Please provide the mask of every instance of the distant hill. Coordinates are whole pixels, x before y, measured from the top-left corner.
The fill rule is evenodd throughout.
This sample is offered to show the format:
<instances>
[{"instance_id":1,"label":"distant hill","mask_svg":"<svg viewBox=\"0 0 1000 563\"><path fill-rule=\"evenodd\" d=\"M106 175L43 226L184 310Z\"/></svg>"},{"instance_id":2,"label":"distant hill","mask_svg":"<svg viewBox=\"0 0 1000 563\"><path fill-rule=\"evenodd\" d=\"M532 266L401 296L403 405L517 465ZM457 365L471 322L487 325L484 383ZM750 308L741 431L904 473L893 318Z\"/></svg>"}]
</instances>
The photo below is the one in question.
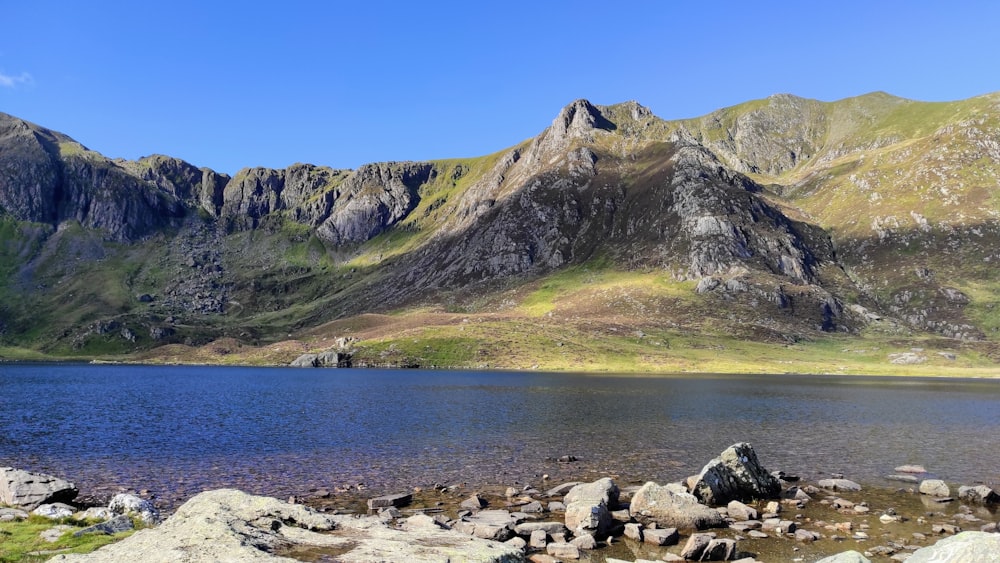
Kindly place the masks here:
<instances>
[{"instance_id":1,"label":"distant hill","mask_svg":"<svg viewBox=\"0 0 1000 563\"><path fill-rule=\"evenodd\" d=\"M301 353L349 345L358 364L567 369L766 371L883 371L891 361L934 369L993 369L1000 356L1000 93L949 103L922 103L877 93L828 103L781 94L683 121L663 121L635 101L604 107L580 99L566 106L539 136L483 158L370 164L351 171L300 163L285 169L246 168L231 177L160 154L133 161L110 160L62 134L0 113L0 358L105 357L163 361L286 363Z\"/></svg>"}]
</instances>

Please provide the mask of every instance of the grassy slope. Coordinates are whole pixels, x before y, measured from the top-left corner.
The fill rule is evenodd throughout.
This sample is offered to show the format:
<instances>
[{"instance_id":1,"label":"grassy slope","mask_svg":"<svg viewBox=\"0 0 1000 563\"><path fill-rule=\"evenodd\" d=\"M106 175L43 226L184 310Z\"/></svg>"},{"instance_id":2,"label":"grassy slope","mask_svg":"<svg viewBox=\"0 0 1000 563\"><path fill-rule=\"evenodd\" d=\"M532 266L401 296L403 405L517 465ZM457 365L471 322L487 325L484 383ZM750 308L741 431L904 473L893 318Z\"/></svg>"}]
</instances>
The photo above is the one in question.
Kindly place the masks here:
<instances>
[{"instance_id":1,"label":"grassy slope","mask_svg":"<svg viewBox=\"0 0 1000 563\"><path fill-rule=\"evenodd\" d=\"M80 553L89 553L103 546L121 540L134 532L125 532L113 535L97 534L89 534L79 537L73 537L72 532L87 526L98 523L99 521L82 521L66 518L54 521L48 518L34 515L23 521L0 522L0 563L42 561L48 559L52 555L36 555L37 552ZM51 543L41 538L38 534L60 524L71 526L69 530L55 542Z\"/></svg>"}]
</instances>

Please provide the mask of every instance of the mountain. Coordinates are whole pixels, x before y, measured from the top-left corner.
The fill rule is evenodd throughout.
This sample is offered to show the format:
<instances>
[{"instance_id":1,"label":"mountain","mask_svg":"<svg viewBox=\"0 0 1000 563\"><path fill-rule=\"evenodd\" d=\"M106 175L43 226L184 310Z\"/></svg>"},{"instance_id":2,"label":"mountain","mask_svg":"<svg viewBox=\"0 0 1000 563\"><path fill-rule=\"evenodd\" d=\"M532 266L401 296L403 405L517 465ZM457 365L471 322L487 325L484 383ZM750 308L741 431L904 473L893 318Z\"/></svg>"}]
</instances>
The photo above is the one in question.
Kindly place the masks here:
<instances>
[{"instance_id":1,"label":"mountain","mask_svg":"<svg viewBox=\"0 0 1000 563\"><path fill-rule=\"evenodd\" d=\"M133 161L107 159L67 136L0 113L0 356L95 357L128 355L149 361L286 363L299 354L350 342L357 363L571 369L674 370L854 370L879 372L890 360L924 364L928 369L991 369L1000 358L1000 282L994 272L1000 249L1000 94L956 102L922 103L876 93L830 103L779 94L681 122L661 120L635 101L604 107L580 99L566 106L540 135L517 146L481 158L369 164L350 171L300 163L284 169L247 168L231 177L160 154Z\"/></svg>"}]
</instances>

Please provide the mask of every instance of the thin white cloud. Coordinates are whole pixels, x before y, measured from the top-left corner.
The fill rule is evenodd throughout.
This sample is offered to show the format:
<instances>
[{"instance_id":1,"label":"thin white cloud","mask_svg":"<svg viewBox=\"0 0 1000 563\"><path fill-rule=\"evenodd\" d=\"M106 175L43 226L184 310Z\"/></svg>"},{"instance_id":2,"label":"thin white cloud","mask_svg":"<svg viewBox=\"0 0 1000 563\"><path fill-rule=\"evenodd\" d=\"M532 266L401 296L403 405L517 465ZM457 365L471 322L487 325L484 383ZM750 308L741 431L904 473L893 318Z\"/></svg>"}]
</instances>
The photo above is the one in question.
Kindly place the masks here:
<instances>
[{"instance_id":1,"label":"thin white cloud","mask_svg":"<svg viewBox=\"0 0 1000 563\"><path fill-rule=\"evenodd\" d=\"M13 76L0 72L0 87L13 88L23 84L23 85L32 84L34 81L33 77L28 72L23 72L19 75Z\"/></svg>"}]
</instances>

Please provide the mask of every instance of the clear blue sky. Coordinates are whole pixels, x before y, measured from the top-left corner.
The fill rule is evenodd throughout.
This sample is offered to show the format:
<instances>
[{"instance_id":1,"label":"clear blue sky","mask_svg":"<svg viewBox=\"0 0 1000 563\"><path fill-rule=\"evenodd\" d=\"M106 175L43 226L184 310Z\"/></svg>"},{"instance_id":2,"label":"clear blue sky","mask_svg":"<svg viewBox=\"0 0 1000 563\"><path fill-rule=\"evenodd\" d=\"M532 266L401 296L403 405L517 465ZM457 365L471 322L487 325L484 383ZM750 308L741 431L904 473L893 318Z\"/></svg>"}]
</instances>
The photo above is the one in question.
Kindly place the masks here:
<instances>
[{"instance_id":1,"label":"clear blue sky","mask_svg":"<svg viewBox=\"0 0 1000 563\"><path fill-rule=\"evenodd\" d=\"M909 98L932 101L960 99L1000 90L1000 2L860 1L813 2L616 1L390 2L378 1L256 2L190 1L148 2L0 0L0 110L63 132L107 156L131 158L161 152L230 174L245 166L284 167L298 161L351 169L367 162L474 156L495 152L541 132L565 104L582 97L602 105L635 99L666 119L694 117L719 108L781 92L829 101L879 90Z\"/></svg>"}]
</instances>

